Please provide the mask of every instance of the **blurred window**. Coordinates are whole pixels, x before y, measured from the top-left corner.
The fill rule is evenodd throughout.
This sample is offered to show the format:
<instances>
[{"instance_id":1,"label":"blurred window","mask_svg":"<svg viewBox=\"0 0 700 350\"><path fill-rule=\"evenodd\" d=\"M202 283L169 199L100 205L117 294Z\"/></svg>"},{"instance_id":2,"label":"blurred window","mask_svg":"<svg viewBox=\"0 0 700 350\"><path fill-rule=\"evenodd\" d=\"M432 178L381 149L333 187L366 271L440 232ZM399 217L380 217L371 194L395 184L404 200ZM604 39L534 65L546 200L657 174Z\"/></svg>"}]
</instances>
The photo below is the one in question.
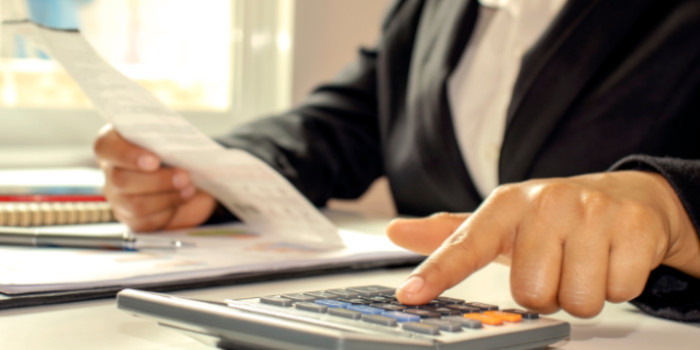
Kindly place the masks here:
<instances>
[{"instance_id":1,"label":"blurred window","mask_svg":"<svg viewBox=\"0 0 700 350\"><path fill-rule=\"evenodd\" d=\"M57 23L75 21L86 38L104 58L124 74L140 83L167 105L183 114L207 134L215 134L253 117L289 107L291 83L291 37L293 0L0 0L2 20L18 20L30 18L35 5L49 6L58 2L70 3L74 11L46 10L44 14ZM104 122L91 107L89 101L60 65L16 35L3 28L0 38L0 147L48 145L83 145L91 143L96 131Z\"/></svg>"}]
</instances>

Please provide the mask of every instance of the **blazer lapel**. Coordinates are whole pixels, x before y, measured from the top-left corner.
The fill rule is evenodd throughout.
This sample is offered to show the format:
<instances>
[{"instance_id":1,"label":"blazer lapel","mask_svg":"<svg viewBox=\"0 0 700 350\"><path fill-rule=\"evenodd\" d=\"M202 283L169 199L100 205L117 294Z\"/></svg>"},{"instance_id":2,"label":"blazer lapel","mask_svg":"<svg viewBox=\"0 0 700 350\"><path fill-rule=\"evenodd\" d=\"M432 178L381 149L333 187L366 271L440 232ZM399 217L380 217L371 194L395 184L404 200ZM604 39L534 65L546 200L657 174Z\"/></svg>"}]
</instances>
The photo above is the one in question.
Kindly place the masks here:
<instances>
[{"instance_id":1,"label":"blazer lapel","mask_svg":"<svg viewBox=\"0 0 700 350\"><path fill-rule=\"evenodd\" d=\"M446 80L454 69L472 33L479 9L477 0L435 0L425 2L411 63L407 96L408 104L407 133L401 136L401 143L411 145L409 157L422 159L426 182L434 184L434 191L431 195L439 198L444 205L435 205L446 210L472 208L479 202L479 196L471 182L454 135L452 120L447 95ZM439 188L448 188L448 191L438 191Z\"/></svg>"},{"instance_id":2,"label":"blazer lapel","mask_svg":"<svg viewBox=\"0 0 700 350\"><path fill-rule=\"evenodd\" d=\"M456 7L452 0L432 0L425 3L422 15L423 19L419 25L417 41L414 52L421 53L415 57L412 63L414 71L424 69L429 60L446 68L451 71L455 68L471 35L479 10L479 4L477 0L458 0Z\"/></svg>"},{"instance_id":3,"label":"blazer lapel","mask_svg":"<svg viewBox=\"0 0 700 350\"><path fill-rule=\"evenodd\" d=\"M532 163L558 121L572 105L581 91L604 60L617 46L651 2L653 0L617 1L595 0L570 0L541 39L536 43L524 57L520 74L516 83L507 118L506 130L499 165L500 183L521 181L527 178Z\"/></svg>"}]
</instances>

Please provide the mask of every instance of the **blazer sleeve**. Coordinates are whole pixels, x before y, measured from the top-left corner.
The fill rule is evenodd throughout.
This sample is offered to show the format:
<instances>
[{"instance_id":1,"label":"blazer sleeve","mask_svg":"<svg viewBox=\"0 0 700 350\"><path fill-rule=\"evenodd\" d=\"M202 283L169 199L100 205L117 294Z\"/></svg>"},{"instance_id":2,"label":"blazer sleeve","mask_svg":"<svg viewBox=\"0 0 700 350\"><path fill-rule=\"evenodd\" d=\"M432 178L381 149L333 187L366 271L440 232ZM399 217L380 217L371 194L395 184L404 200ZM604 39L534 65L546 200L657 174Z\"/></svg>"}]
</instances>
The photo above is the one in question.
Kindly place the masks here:
<instances>
[{"instance_id":1,"label":"blazer sleeve","mask_svg":"<svg viewBox=\"0 0 700 350\"><path fill-rule=\"evenodd\" d=\"M651 272L645 288L642 294L630 302L643 311L655 316L679 321L692 322L700 322L700 280L669 267L662 265ZM639 170L659 173L666 178L676 192L685 208L696 231L700 233L700 160L686 160L674 158L655 157L640 155L633 155L622 159L613 166L610 170Z\"/></svg>"},{"instance_id":2,"label":"blazer sleeve","mask_svg":"<svg viewBox=\"0 0 700 350\"><path fill-rule=\"evenodd\" d=\"M246 150L272 166L291 182L315 205L322 207L330 197L353 198L363 193L375 179L383 173L377 114L376 79L376 51L361 48L359 59L347 68L331 82L319 87L297 108L281 115L264 118L238 128L228 135L217 139L223 146Z\"/></svg>"},{"instance_id":3,"label":"blazer sleeve","mask_svg":"<svg viewBox=\"0 0 700 350\"><path fill-rule=\"evenodd\" d=\"M330 82L316 88L300 106L286 113L258 120L236 129L226 136L216 139L226 147L243 149L256 156L270 165L286 178L316 206L323 206L329 198L354 199L366 191L373 181L384 173L380 134L377 90L377 56L384 39L382 35L376 49L359 49L358 58ZM399 18L398 14L406 1L398 0L388 10L382 24L382 33Z\"/></svg>"}]
</instances>

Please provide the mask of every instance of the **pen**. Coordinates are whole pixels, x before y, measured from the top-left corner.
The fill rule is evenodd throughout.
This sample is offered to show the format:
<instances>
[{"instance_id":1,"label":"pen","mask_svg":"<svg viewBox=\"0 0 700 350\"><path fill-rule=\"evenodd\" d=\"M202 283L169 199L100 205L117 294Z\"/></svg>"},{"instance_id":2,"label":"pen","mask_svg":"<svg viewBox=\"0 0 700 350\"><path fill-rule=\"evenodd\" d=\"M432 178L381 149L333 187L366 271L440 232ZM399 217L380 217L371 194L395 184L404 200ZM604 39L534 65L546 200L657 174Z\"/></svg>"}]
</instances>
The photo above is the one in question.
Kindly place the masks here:
<instances>
[{"instance_id":1,"label":"pen","mask_svg":"<svg viewBox=\"0 0 700 350\"><path fill-rule=\"evenodd\" d=\"M141 246L133 233L127 230L111 232L89 233L84 232L56 231L45 229L36 228L0 226L0 244L5 245L14 245L38 247L62 247L85 248L130 250L136 250L140 248L178 248L183 246L183 243L179 241L169 241L149 242L147 246Z\"/></svg>"}]
</instances>

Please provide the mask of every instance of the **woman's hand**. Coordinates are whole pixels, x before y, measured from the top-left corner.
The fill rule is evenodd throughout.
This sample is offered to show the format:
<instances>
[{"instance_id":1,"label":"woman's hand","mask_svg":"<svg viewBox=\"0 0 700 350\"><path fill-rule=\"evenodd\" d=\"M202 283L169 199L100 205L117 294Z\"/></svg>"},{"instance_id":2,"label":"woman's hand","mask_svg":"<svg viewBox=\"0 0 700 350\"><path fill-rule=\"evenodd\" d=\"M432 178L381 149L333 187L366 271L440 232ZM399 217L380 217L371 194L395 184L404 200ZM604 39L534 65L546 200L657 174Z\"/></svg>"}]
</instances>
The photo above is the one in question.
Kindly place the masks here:
<instances>
[{"instance_id":1,"label":"woman's hand","mask_svg":"<svg viewBox=\"0 0 700 350\"><path fill-rule=\"evenodd\" d=\"M561 308L577 317L593 317L601 311L605 301L620 302L635 298L642 292L651 270L663 263L700 279L700 244L697 234L675 192L664 178L658 174L635 171L622 171L563 178L536 180L502 186L496 189L473 214L438 214L422 219L397 219L388 227L388 235L397 244L420 253L431 254L396 291L401 302L408 304L426 303L500 256L511 261L510 285L514 300L524 307L544 313L554 312Z\"/></svg>"},{"instance_id":2,"label":"woman's hand","mask_svg":"<svg viewBox=\"0 0 700 350\"><path fill-rule=\"evenodd\" d=\"M125 140L108 124L100 132L94 144L94 148L99 164L105 175L104 194L111 203L115 217L135 231L149 231L197 226L207 220L215 210L216 202L212 196L195 188L187 171L180 169L164 167L156 155Z\"/></svg>"}]
</instances>

